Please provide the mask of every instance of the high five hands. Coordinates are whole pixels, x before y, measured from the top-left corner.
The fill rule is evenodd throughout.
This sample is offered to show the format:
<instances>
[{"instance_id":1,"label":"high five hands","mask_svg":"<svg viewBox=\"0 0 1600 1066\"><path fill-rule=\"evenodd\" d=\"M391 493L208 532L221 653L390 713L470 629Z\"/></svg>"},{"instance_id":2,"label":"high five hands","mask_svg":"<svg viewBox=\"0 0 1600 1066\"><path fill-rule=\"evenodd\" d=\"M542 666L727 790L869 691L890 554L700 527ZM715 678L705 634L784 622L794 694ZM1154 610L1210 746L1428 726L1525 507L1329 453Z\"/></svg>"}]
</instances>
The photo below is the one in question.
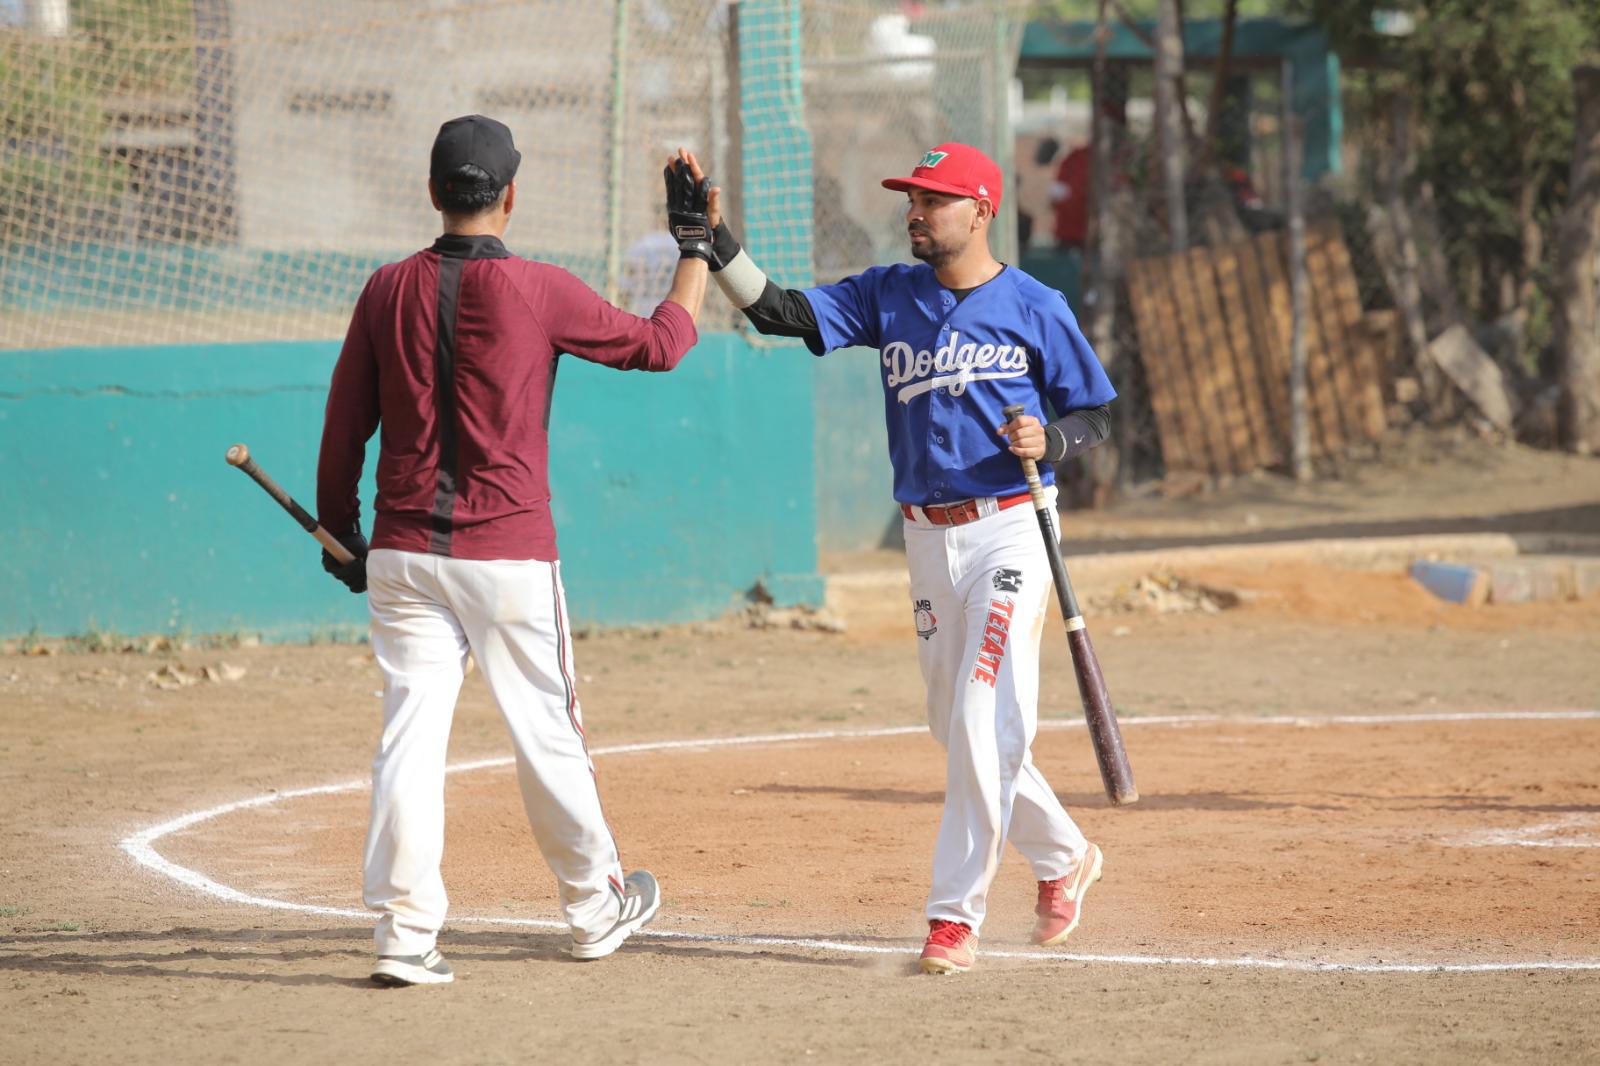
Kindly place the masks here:
<instances>
[{"instance_id":1,"label":"high five hands","mask_svg":"<svg viewBox=\"0 0 1600 1066\"><path fill-rule=\"evenodd\" d=\"M669 232L678 243L681 256L699 258L712 263L712 236L721 219L720 202L721 190L706 177L694 154L680 147L675 155L669 157L664 170Z\"/></svg>"}]
</instances>

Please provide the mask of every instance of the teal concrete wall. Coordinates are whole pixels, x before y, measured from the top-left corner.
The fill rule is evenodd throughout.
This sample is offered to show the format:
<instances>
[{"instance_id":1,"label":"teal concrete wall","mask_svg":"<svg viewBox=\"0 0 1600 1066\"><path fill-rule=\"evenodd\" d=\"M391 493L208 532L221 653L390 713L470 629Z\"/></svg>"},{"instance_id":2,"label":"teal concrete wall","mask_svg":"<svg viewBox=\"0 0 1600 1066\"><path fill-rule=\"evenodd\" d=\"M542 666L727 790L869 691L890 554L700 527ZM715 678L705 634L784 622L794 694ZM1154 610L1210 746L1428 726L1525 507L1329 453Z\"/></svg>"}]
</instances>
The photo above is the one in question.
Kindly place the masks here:
<instances>
[{"instance_id":1,"label":"teal concrete wall","mask_svg":"<svg viewBox=\"0 0 1600 1066\"><path fill-rule=\"evenodd\" d=\"M222 459L229 444L247 442L263 468L306 505L313 504L316 450L336 342L0 352L0 512L7 551L0 554L0 634L251 632L273 639L358 635L366 630L364 599L350 595L320 570L318 548L264 493ZM791 347L753 350L736 335L709 335L669 375L623 374L565 356L558 378L551 428L553 504L573 618L582 623L615 624L703 619L724 613L760 579L780 602L818 602L810 356ZM362 494L370 512L370 476Z\"/></svg>"},{"instance_id":2,"label":"teal concrete wall","mask_svg":"<svg viewBox=\"0 0 1600 1066\"><path fill-rule=\"evenodd\" d=\"M876 350L851 347L814 360L815 426L818 544L823 552L844 552L902 544L899 512L894 502L892 468L889 461L884 412L884 397Z\"/></svg>"}]
</instances>

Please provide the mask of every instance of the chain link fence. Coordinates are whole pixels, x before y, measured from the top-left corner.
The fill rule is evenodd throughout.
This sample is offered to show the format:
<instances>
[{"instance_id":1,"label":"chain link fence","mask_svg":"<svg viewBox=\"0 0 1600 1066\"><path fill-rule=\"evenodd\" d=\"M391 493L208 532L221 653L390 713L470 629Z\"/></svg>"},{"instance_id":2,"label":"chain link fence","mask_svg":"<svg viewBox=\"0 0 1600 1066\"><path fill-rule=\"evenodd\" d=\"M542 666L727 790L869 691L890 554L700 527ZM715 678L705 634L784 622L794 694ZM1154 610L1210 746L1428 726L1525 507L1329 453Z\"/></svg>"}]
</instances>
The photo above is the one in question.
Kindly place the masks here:
<instances>
[{"instance_id":1,"label":"chain link fence","mask_svg":"<svg viewBox=\"0 0 1600 1066\"><path fill-rule=\"evenodd\" d=\"M1010 90L1026 3L1008 2L925 5L912 18L900 2L846 3L835 0L807 0L804 17L806 117L814 144L814 270L817 283L831 283L875 264L905 260L904 198L881 189L882 178L906 174L928 148L950 140L981 147L1009 173L1011 169ZM1013 254L1014 204L1002 200L1002 259Z\"/></svg>"},{"instance_id":2,"label":"chain link fence","mask_svg":"<svg viewBox=\"0 0 1600 1066\"><path fill-rule=\"evenodd\" d=\"M813 0L745 4L644 0L591 5L564 0L79 0L70 3L29 1L0 10L0 348L333 338L342 334L348 310L372 268L423 247L439 227L424 190L429 145L440 122L459 113L484 112L509 124L525 157L508 245L518 254L563 264L620 305L645 313L666 293L677 253L664 231L660 168L679 144L696 150L727 193L731 217L742 223L743 130L796 103L810 139L795 142L791 158L765 159L763 210L815 238L793 284L834 279L903 253L897 202L876 186L941 139L966 138L1004 156L1004 112L1021 6L1014 2L932 5L915 15L898 3ZM799 28L799 56L788 57L794 34L739 34L741 14ZM738 316L710 300L703 329L733 328Z\"/></svg>"}]
</instances>

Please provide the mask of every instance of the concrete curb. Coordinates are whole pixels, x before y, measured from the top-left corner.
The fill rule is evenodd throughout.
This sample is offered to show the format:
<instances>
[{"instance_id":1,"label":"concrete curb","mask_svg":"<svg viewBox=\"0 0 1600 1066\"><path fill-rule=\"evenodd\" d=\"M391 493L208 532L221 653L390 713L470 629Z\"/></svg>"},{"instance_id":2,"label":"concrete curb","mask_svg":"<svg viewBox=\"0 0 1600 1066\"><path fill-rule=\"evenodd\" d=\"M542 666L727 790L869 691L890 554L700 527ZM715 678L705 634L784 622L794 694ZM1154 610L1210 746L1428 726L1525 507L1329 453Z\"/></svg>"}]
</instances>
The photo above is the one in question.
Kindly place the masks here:
<instances>
[{"instance_id":1,"label":"concrete curb","mask_svg":"<svg viewBox=\"0 0 1600 1066\"><path fill-rule=\"evenodd\" d=\"M1419 559L1440 562L1476 562L1506 561L1522 556L1560 552L1600 555L1600 534L1477 533L1285 541L1266 543L1211 545L1064 557L1076 591L1081 597L1111 590L1152 571L1204 566L1227 566L1261 569L1284 563L1309 563L1336 569L1364 571L1406 571ZM848 615L853 608L889 595L908 596L909 579L904 567L825 575L828 608Z\"/></svg>"}]
</instances>

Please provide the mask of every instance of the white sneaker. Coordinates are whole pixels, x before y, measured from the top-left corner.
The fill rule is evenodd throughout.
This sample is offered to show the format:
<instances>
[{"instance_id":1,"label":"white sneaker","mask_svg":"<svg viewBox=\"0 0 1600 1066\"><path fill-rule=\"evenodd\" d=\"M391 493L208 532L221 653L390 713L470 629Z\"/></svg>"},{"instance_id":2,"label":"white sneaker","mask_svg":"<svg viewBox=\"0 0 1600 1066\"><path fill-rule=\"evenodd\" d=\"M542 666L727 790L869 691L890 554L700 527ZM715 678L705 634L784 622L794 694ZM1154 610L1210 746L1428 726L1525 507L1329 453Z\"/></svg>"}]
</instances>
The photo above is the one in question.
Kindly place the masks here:
<instances>
[{"instance_id":1,"label":"white sneaker","mask_svg":"<svg viewBox=\"0 0 1600 1066\"><path fill-rule=\"evenodd\" d=\"M611 927L591 940L579 940L575 935L569 951L573 958L581 960L594 960L610 955L634 932L648 923L656 914L660 905L659 885L651 873L641 870L628 874L624 882L625 890L619 917Z\"/></svg>"},{"instance_id":2,"label":"white sneaker","mask_svg":"<svg viewBox=\"0 0 1600 1066\"><path fill-rule=\"evenodd\" d=\"M401 987L419 984L439 984L453 982L453 970L436 948L423 955L404 956L382 955L373 969L370 979L376 984L391 987Z\"/></svg>"}]
</instances>

